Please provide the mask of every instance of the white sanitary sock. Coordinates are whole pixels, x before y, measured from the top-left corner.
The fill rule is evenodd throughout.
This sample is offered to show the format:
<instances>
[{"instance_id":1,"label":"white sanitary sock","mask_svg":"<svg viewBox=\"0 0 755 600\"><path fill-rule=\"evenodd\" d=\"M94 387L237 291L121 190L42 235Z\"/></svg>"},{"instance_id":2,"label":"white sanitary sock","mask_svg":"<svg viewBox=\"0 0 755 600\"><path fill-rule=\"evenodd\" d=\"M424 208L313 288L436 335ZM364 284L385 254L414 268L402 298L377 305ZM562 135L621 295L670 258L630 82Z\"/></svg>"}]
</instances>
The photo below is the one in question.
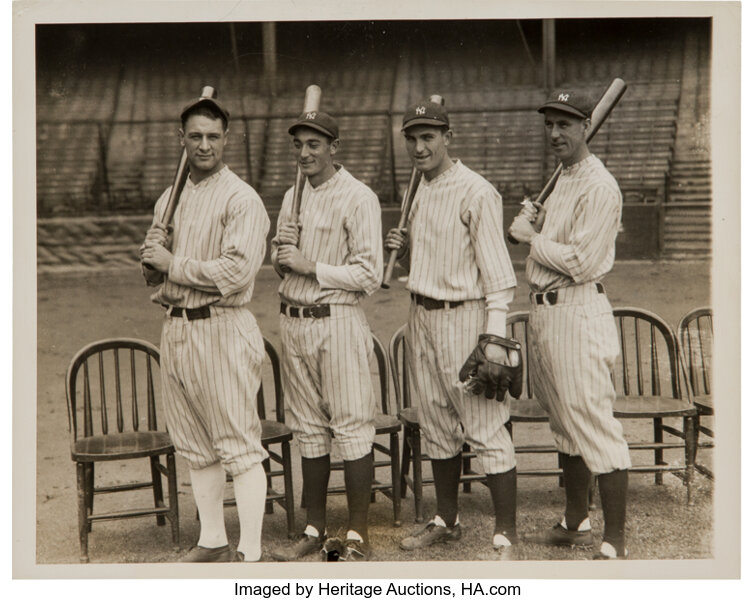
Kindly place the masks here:
<instances>
[{"instance_id":1,"label":"white sanitary sock","mask_svg":"<svg viewBox=\"0 0 755 600\"><path fill-rule=\"evenodd\" d=\"M238 546L238 551L243 553L245 561L250 562L259 560L261 556L261 534L267 487L267 481L262 464L258 463L248 471L235 476L233 481L240 526L240 538Z\"/></svg>"},{"instance_id":2,"label":"white sanitary sock","mask_svg":"<svg viewBox=\"0 0 755 600\"><path fill-rule=\"evenodd\" d=\"M224 522L223 503L223 495L226 478L225 472L220 462L201 469L190 469L190 476L194 498L199 513L201 530L198 545L207 548L217 548L228 544Z\"/></svg>"}]
</instances>

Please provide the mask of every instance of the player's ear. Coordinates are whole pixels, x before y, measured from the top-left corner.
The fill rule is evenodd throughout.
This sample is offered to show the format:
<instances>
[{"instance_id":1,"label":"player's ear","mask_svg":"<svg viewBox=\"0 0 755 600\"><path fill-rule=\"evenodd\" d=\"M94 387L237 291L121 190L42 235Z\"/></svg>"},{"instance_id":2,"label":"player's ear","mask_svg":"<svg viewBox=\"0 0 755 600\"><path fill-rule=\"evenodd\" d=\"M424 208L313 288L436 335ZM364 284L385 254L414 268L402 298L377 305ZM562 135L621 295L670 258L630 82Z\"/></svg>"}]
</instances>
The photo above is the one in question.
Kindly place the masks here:
<instances>
[{"instance_id":1,"label":"player's ear","mask_svg":"<svg viewBox=\"0 0 755 600\"><path fill-rule=\"evenodd\" d=\"M185 144L184 140L185 134L182 128L179 128L178 131L179 140L180 144L182 147L186 145Z\"/></svg>"},{"instance_id":2,"label":"player's ear","mask_svg":"<svg viewBox=\"0 0 755 600\"><path fill-rule=\"evenodd\" d=\"M329 147L329 151L331 156L335 156L337 152L340 145L340 139L336 138L330 143Z\"/></svg>"},{"instance_id":3,"label":"player's ear","mask_svg":"<svg viewBox=\"0 0 755 600\"><path fill-rule=\"evenodd\" d=\"M591 123L591 117L590 119L589 117L585 119L583 123L583 128L585 132L589 130Z\"/></svg>"},{"instance_id":4,"label":"player's ear","mask_svg":"<svg viewBox=\"0 0 755 600\"><path fill-rule=\"evenodd\" d=\"M450 144L451 139L453 136L453 132L451 129L447 129L444 133L443 135L444 145L447 146Z\"/></svg>"}]
</instances>

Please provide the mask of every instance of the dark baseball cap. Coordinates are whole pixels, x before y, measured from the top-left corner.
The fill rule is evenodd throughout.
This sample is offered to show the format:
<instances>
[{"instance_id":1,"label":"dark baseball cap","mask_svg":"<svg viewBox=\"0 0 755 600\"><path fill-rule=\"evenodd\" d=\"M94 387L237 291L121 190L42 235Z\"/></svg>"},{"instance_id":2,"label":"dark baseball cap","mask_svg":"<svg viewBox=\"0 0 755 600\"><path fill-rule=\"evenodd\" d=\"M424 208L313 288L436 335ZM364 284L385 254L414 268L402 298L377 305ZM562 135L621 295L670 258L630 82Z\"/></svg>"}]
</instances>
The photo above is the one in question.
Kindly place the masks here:
<instances>
[{"instance_id":1,"label":"dark baseball cap","mask_svg":"<svg viewBox=\"0 0 755 600\"><path fill-rule=\"evenodd\" d=\"M450 127L450 123L447 111L444 106L429 99L423 101L413 105L405 112L403 119L401 131L404 131L410 127L417 125L426 125L440 127Z\"/></svg>"},{"instance_id":2,"label":"dark baseball cap","mask_svg":"<svg viewBox=\"0 0 755 600\"><path fill-rule=\"evenodd\" d=\"M594 102L584 93L566 90L556 90L550 96L546 102L538 108L538 112L542 113L549 108L568 113L583 118L589 118L592 112Z\"/></svg>"},{"instance_id":3,"label":"dark baseball cap","mask_svg":"<svg viewBox=\"0 0 755 600\"><path fill-rule=\"evenodd\" d=\"M199 97L188 104L184 107L181 113L181 120L183 121L188 113L192 110L203 105L207 107L224 120L226 128L231 117L229 113L215 98Z\"/></svg>"},{"instance_id":4,"label":"dark baseball cap","mask_svg":"<svg viewBox=\"0 0 755 600\"><path fill-rule=\"evenodd\" d=\"M339 128L336 120L332 116L325 112L321 111L304 112L300 115L295 123L288 128L288 133L293 135L295 130L299 127L307 127L335 139L339 139Z\"/></svg>"}]
</instances>

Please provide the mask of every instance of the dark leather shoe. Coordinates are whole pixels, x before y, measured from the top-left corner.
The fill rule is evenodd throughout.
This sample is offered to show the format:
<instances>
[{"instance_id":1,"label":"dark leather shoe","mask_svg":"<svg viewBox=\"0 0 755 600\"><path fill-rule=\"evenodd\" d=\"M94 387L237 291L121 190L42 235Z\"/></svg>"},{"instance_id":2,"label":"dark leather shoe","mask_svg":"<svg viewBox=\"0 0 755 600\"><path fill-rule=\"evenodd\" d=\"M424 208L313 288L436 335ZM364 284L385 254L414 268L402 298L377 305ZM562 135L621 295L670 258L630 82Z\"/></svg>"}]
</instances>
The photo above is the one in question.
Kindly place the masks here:
<instances>
[{"instance_id":1,"label":"dark leather shoe","mask_svg":"<svg viewBox=\"0 0 755 600\"><path fill-rule=\"evenodd\" d=\"M316 536L312 536L305 533L302 533L296 542L286 547L277 549L270 553L272 558L277 561L295 561L300 559L321 549L325 540L325 535Z\"/></svg>"},{"instance_id":2,"label":"dark leather shoe","mask_svg":"<svg viewBox=\"0 0 755 600\"><path fill-rule=\"evenodd\" d=\"M414 550L427 547L437 543L444 543L450 541L458 541L461 536L461 528L458 523L452 527L437 525L434 521L430 521L424 528L405 538L400 543L400 548L404 550Z\"/></svg>"},{"instance_id":3,"label":"dark leather shoe","mask_svg":"<svg viewBox=\"0 0 755 600\"><path fill-rule=\"evenodd\" d=\"M193 546L178 562L195 563L230 562L234 562L236 552L232 551L228 545L215 548L207 548L199 546Z\"/></svg>"},{"instance_id":4,"label":"dark leather shoe","mask_svg":"<svg viewBox=\"0 0 755 600\"><path fill-rule=\"evenodd\" d=\"M582 547L587 547L592 546L594 542L591 530L579 531L574 531L568 530L559 523L552 528L543 532L524 537L526 542L557 546Z\"/></svg>"},{"instance_id":5,"label":"dark leather shoe","mask_svg":"<svg viewBox=\"0 0 755 600\"><path fill-rule=\"evenodd\" d=\"M334 537L326 539L321 548L322 560L328 562L333 562L345 560L346 549L343 541L340 538Z\"/></svg>"}]
</instances>

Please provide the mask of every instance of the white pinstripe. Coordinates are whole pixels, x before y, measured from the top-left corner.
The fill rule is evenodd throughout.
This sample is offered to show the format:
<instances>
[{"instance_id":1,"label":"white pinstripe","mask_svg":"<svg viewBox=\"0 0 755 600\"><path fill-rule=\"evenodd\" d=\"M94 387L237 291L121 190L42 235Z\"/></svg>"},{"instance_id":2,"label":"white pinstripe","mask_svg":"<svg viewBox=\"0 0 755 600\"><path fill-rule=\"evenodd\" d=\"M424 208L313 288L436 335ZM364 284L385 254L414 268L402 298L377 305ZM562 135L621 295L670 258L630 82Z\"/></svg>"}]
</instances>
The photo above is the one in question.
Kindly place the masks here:
<instances>
[{"instance_id":1,"label":"white pinstripe","mask_svg":"<svg viewBox=\"0 0 755 600\"><path fill-rule=\"evenodd\" d=\"M505 425L509 418L508 405L464 392L458 380L458 371L477 344L478 335L485 330L486 314L483 297L516 286L515 275L503 238L503 215L501 198L491 184L457 160L450 168L428 182L422 178L409 217L411 268L407 286L410 291L438 300L467 301L460 307L430 311L411 303L407 340L413 398L418 398L420 424L425 436L427 453L432 458L449 458L458 454L465 439L478 454L485 472L492 474L506 472L515 466L514 447Z\"/></svg>"},{"instance_id":2,"label":"white pinstripe","mask_svg":"<svg viewBox=\"0 0 755 600\"><path fill-rule=\"evenodd\" d=\"M332 316L318 319L281 316L282 360L284 375L284 390L291 416L290 423L296 435L302 457L315 458L330 453L332 432L342 457L347 460L360 459L371 451L375 433L374 422L376 403L370 372L370 362L373 351L371 334L359 300L379 289L382 272L382 250L380 206L376 195L339 165L336 174L314 189L307 180L303 193L300 216L301 227L299 247L305 257L332 270L340 271L341 279L349 281L352 289L325 286L320 279L308 277L291 272L286 274L279 288L282 301L295 306L330 304ZM292 188L285 196L278 223L285 223L289 218L293 193ZM277 252L277 235L272 244L273 257Z\"/></svg>"},{"instance_id":3,"label":"white pinstripe","mask_svg":"<svg viewBox=\"0 0 755 600\"><path fill-rule=\"evenodd\" d=\"M154 302L192 308L212 304L210 318L189 321L186 317L165 317L161 341L161 374L168 429L178 452L188 460L192 468L199 469L221 460L226 470L234 476L247 471L268 456L260 444L261 428L256 411L256 397L264 351L262 337L252 313L242 307L252 296L254 278L262 262L269 220L259 197L254 190L224 166L222 170L194 186L190 179L182 193L174 219L173 259L167 279L153 296ZM168 193L167 189L156 205L155 220L161 215Z\"/></svg>"},{"instance_id":4,"label":"white pinstripe","mask_svg":"<svg viewBox=\"0 0 755 600\"><path fill-rule=\"evenodd\" d=\"M597 158L592 156L564 169L548 201L546 216L541 233L533 242L527 264L528 279L533 290L559 290L557 305L533 305L530 321L531 329L533 383L535 396L547 411L557 448L564 453L581 456L594 475L630 467L631 460L620 422L612 416L615 392L611 378L611 369L619 354L618 338L610 304L605 294L599 294L594 283L612 268L614 257L614 246L621 215L621 195L614 179Z\"/></svg>"}]
</instances>

